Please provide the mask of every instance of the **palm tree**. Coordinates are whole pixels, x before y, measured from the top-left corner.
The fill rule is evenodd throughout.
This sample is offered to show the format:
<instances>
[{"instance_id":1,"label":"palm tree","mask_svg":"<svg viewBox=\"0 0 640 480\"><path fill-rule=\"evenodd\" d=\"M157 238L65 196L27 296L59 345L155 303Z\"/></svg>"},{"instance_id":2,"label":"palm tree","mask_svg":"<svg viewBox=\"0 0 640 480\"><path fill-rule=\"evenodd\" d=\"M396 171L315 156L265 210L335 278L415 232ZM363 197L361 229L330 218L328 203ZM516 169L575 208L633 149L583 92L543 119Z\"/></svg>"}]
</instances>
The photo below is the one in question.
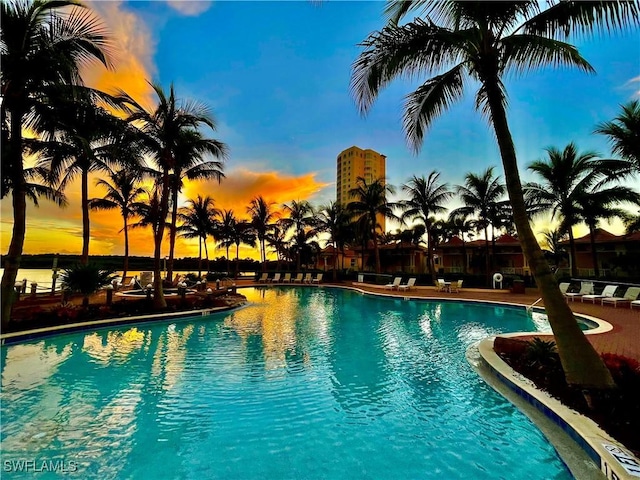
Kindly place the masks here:
<instances>
[{"instance_id":1,"label":"palm tree","mask_svg":"<svg viewBox=\"0 0 640 480\"><path fill-rule=\"evenodd\" d=\"M230 274L230 267L229 248L235 243L237 224L238 226L238 220L235 216L233 210L229 210L223 209L220 214L220 219L217 230L217 234L220 240L218 246L226 248L226 254L227 274Z\"/></svg>"},{"instance_id":2,"label":"palm tree","mask_svg":"<svg viewBox=\"0 0 640 480\"><path fill-rule=\"evenodd\" d=\"M235 273L235 279L238 275L239 257L239 248L241 244L244 244L255 249L256 245L256 234L251 222L245 221L239 221L236 225L233 239L236 246Z\"/></svg>"},{"instance_id":3,"label":"palm tree","mask_svg":"<svg viewBox=\"0 0 640 480\"><path fill-rule=\"evenodd\" d=\"M113 170L109 169L107 173L110 180L102 179L97 179L94 185L105 188L106 192L105 196L101 198L94 198L89 200L89 207L94 210L108 210L119 209L123 221L124 243L124 260L122 278L126 277L128 271L129 253L128 221L135 215L133 206L138 201L138 197L144 193L148 192L142 187L138 185L141 177L140 172L133 169L124 168L120 170Z\"/></svg>"},{"instance_id":4,"label":"palm tree","mask_svg":"<svg viewBox=\"0 0 640 480\"><path fill-rule=\"evenodd\" d=\"M214 201L210 196L203 197L198 195L196 199L189 199L186 201L187 205L178 211L178 216L182 223L178 228L181 237L188 238L198 238L199 242L199 250L198 277L200 278L202 274L202 247L204 243L205 255L208 263L209 259L206 241L208 236L212 234L217 228L217 222L216 217L220 216L220 211L214 207Z\"/></svg>"},{"instance_id":5,"label":"palm tree","mask_svg":"<svg viewBox=\"0 0 640 480\"><path fill-rule=\"evenodd\" d=\"M365 222L365 226L364 231L368 231L363 240L363 247L369 239L373 241L375 260L375 272L379 274L381 270L377 231L380 227L377 218L379 216L391 219L397 220L397 218L393 213L394 205L388 202L387 195L396 193L394 187L385 183L384 179L375 179L369 184L364 177L358 177L356 181L356 187L349 191L349 195L353 200L349 202L348 207L351 212L356 216L360 216L360 220Z\"/></svg>"},{"instance_id":6,"label":"palm tree","mask_svg":"<svg viewBox=\"0 0 640 480\"><path fill-rule=\"evenodd\" d=\"M277 263L276 268L278 271L281 267L281 262L289 259L289 255L291 251L291 244L286 239L286 229L282 223L284 219L280 219L272 224L269 231L266 236L266 244L276 253Z\"/></svg>"},{"instance_id":7,"label":"palm tree","mask_svg":"<svg viewBox=\"0 0 640 480\"><path fill-rule=\"evenodd\" d=\"M264 272L266 269L266 248L265 244L267 235L271 227L271 223L277 218L277 214L272 209L274 202L269 202L261 196L257 196L252 199L249 206L247 208L247 212L250 216L251 220L251 224L257 236L260 245L262 268Z\"/></svg>"},{"instance_id":8,"label":"palm tree","mask_svg":"<svg viewBox=\"0 0 640 480\"><path fill-rule=\"evenodd\" d=\"M436 281L435 265L433 260L432 215L444 214L448 209L442 204L446 202L453 196L447 183L441 183L439 179L440 173L433 170L426 179L424 176L418 177L414 175L407 183L402 186L402 190L409 195L410 199L399 202L399 206L403 213L401 217L403 221L418 222L424 226L427 234L427 259L429 271L432 277L432 282Z\"/></svg>"},{"instance_id":9,"label":"palm tree","mask_svg":"<svg viewBox=\"0 0 640 480\"><path fill-rule=\"evenodd\" d=\"M610 179L612 171L626 169L625 162L613 160L599 160L597 152L589 151L580 153L574 143L570 143L562 151L554 147L547 148L547 158L532 162L527 168L542 178L542 183L531 182L526 184L526 194L537 206L536 213L551 211L553 219L558 215L561 219L560 230L568 232L570 249L571 273L574 277L578 275L576 257L575 242L572 227L581 222L580 211L578 200L601 189L602 183Z\"/></svg>"},{"instance_id":10,"label":"palm tree","mask_svg":"<svg viewBox=\"0 0 640 480\"><path fill-rule=\"evenodd\" d=\"M170 194L172 185L172 175L176 173L176 167L181 157L180 149L184 144L185 131L196 131L203 125L215 130L215 123L207 107L196 102L180 102L176 97L173 85L171 85L168 96L159 85L151 84L159 102L153 111L148 111L128 95L122 94L119 99L132 111L127 120L133 124L140 125L148 153L162 175L156 180L159 187L158 198L159 218L165 219L168 215ZM154 224L154 308L166 308L166 301L164 295L161 275L162 245L165 229L165 221ZM225 154L215 147L218 156Z\"/></svg>"},{"instance_id":11,"label":"palm tree","mask_svg":"<svg viewBox=\"0 0 640 480\"><path fill-rule=\"evenodd\" d=\"M493 171L495 167L489 167L484 172L479 175L472 173L467 173L465 177L465 186L456 186L456 191L465 205L454 210L452 216L476 216L475 228L484 231L485 247L485 272L488 284L491 271L490 267L489 242L488 227L493 225L491 220L496 218L495 212L500 208L498 205L505 193L505 185L500 182L500 177L494 177Z\"/></svg>"},{"instance_id":12,"label":"palm tree","mask_svg":"<svg viewBox=\"0 0 640 480\"><path fill-rule=\"evenodd\" d=\"M596 29L606 31L638 23L638 5L634 2L606 2L550 1L542 12L540 2L533 0L514 2L490 2L441 0L424 2L393 0L386 7L391 20L382 31L373 33L361 44L365 49L354 63L351 88L361 112L366 113L372 106L381 88L397 77L425 73L432 76L407 97L404 116L404 128L409 142L417 152L421 148L425 132L437 117L463 96L465 87L477 83L476 106L485 115L494 131L500 151L508 190L520 242L542 294L568 383L588 387L610 387L614 384L611 375L597 353L583 335L561 293L530 226L520 179L515 148L507 120L507 94L502 78L507 73L523 73L545 65L575 66L588 73L594 70L575 47L561 40L573 34L587 34ZM400 25L401 18L416 7L421 8L426 18ZM464 82L465 75L475 82Z\"/></svg>"},{"instance_id":13,"label":"palm tree","mask_svg":"<svg viewBox=\"0 0 640 480\"><path fill-rule=\"evenodd\" d=\"M609 188L599 189L590 191L577 199L578 214L581 219L589 227L590 237L590 244L595 278L600 276L595 239L595 234L601 219L610 220L614 218L626 219L628 212L618 206L624 202L640 204L640 195L630 188L623 186L614 186Z\"/></svg>"},{"instance_id":14,"label":"palm tree","mask_svg":"<svg viewBox=\"0 0 640 480\"><path fill-rule=\"evenodd\" d=\"M283 204L283 210L287 217L282 218L280 222L285 232L293 228L293 240L292 245L296 255L296 268L300 271L301 265L301 259L304 247L308 239L315 235L315 231L311 228L314 224L314 211L311 205L308 201L298 201L292 200L291 205Z\"/></svg>"},{"instance_id":15,"label":"palm tree","mask_svg":"<svg viewBox=\"0 0 640 480\"><path fill-rule=\"evenodd\" d=\"M475 220L470 220L468 214L463 212L458 212L452 211L447 220L447 224L446 228L454 235L458 236L462 241L463 273L467 274L467 257L465 236L469 236L472 232L476 230L476 224Z\"/></svg>"},{"instance_id":16,"label":"palm tree","mask_svg":"<svg viewBox=\"0 0 640 480\"><path fill-rule=\"evenodd\" d=\"M640 211L635 214L627 214L624 220L625 229L627 234L635 233L636 232L640 232Z\"/></svg>"},{"instance_id":17,"label":"palm tree","mask_svg":"<svg viewBox=\"0 0 640 480\"><path fill-rule=\"evenodd\" d=\"M630 162L637 173L640 173L640 101L634 100L622 106L622 113L611 121L602 123L598 125L594 133L602 134L608 137L613 147L612 149L613 153Z\"/></svg>"},{"instance_id":18,"label":"palm tree","mask_svg":"<svg viewBox=\"0 0 640 480\"><path fill-rule=\"evenodd\" d=\"M89 259L90 228L89 207L89 177L91 173L110 170L111 166L118 163L132 169L138 169L141 160L134 138L126 132L126 124L103 108L99 107L94 99L86 91L71 98L59 100L55 118L41 124L40 128L49 130L43 136L45 140L38 144L44 155L38 163L41 167L49 169L51 184L58 184L62 190L67 187L71 181L80 175L81 185L82 233L82 252L80 262L86 265ZM126 147L118 143L125 141ZM129 141L125 140L126 136L130 136ZM126 148L125 154L121 153Z\"/></svg>"},{"instance_id":19,"label":"palm tree","mask_svg":"<svg viewBox=\"0 0 640 480\"><path fill-rule=\"evenodd\" d=\"M9 125L5 135L7 141L2 150L2 197L11 191L13 210L13 228L11 240L5 259L1 291L1 324L4 329L10 320L13 287L20 264L26 229L26 208L27 186L23 162L23 129L27 119L32 123L36 121L36 107L45 102L47 98L57 87L81 84L80 67L94 60L109 66L108 41L105 29L93 15L74 1L56 0L37 0L32 2L8 1L0 3L1 32L0 37L2 102L0 108L2 125ZM75 6L70 11L64 7Z\"/></svg>"},{"instance_id":20,"label":"palm tree","mask_svg":"<svg viewBox=\"0 0 640 480\"><path fill-rule=\"evenodd\" d=\"M185 129L180 131L176 148L175 161L170 179L171 189L171 202L172 208L169 239L170 243L167 273L168 278L172 278L176 233L176 224L178 208L178 194L182 191L184 179L192 180L217 180L219 184L224 177L223 169L225 164L221 161L205 160L205 155L210 155L216 158L227 158L227 147L220 141L204 138L200 131L193 129Z\"/></svg>"},{"instance_id":21,"label":"palm tree","mask_svg":"<svg viewBox=\"0 0 640 480\"><path fill-rule=\"evenodd\" d=\"M344 259L344 246L348 237L348 232L350 221L350 216L348 211L342 204L335 202L330 202L325 206L321 206L317 212L316 225L318 232L323 232L329 235L328 243L332 244L334 256L332 271L332 277L335 282L336 276L338 254L338 250L342 251Z\"/></svg>"}]
</instances>

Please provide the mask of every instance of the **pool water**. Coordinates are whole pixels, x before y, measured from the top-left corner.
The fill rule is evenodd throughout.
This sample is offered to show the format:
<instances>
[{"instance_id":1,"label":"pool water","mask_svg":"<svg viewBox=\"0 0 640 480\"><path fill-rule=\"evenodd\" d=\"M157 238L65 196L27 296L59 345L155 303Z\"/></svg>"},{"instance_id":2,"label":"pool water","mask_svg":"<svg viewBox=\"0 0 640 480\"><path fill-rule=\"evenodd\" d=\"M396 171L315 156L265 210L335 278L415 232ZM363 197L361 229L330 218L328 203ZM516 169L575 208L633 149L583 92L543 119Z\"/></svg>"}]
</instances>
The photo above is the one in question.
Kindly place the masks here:
<instances>
[{"instance_id":1,"label":"pool water","mask_svg":"<svg viewBox=\"0 0 640 480\"><path fill-rule=\"evenodd\" d=\"M346 290L313 287L295 288L242 289L252 304L234 312L195 317L187 321L147 324L70 334L2 348L2 419L1 445L3 472L11 478L181 479L571 479L563 463L533 423L482 381L465 361L465 350L471 343L500 332L535 330L536 326L524 310L460 303L440 303L376 297ZM50 461L67 472L17 473L19 460Z\"/></svg>"}]
</instances>

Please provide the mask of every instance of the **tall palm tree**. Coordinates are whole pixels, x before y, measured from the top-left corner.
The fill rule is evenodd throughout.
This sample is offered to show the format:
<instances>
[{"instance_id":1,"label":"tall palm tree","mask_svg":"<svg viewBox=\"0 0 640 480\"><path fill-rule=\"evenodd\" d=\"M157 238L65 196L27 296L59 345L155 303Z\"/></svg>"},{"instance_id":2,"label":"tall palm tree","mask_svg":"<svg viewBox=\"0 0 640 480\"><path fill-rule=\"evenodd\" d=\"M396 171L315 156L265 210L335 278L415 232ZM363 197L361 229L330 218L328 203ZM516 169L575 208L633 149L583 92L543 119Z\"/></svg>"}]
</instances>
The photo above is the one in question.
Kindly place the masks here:
<instances>
[{"instance_id":1,"label":"tall palm tree","mask_svg":"<svg viewBox=\"0 0 640 480\"><path fill-rule=\"evenodd\" d=\"M205 257L209 262L208 250L206 241L208 236L212 234L217 229L217 218L221 213L214 205L214 200L209 196L203 197L199 194L196 199L188 199L185 207L182 207L178 213L178 217L182 223L178 228L181 237L188 238L198 238L199 244L199 250L198 277L200 278L202 274L202 247L204 243Z\"/></svg>"},{"instance_id":2,"label":"tall palm tree","mask_svg":"<svg viewBox=\"0 0 640 480\"><path fill-rule=\"evenodd\" d=\"M468 214L463 212L458 212L452 211L447 220L447 229L454 235L458 236L462 241L463 274L467 273L468 266L467 262L466 243L465 237L468 237L476 229L475 220L470 219Z\"/></svg>"},{"instance_id":3,"label":"tall palm tree","mask_svg":"<svg viewBox=\"0 0 640 480\"><path fill-rule=\"evenodd\" d=\"M286 204L283 205L283 211L286 216L282 218L280 222L285 232L293 228L293 240L292 245L296 253L296 268L300 271L302 253L307 240L315 235L315 231L311 231L315 223L314 212L313 208L308 201L297 201L293 200L290 205Z\"/></svg>"},{"instance_id":4,"label":"tall palm tree","mask_svg":"<svg viewBox=\"0 0 640 480\"><path fill-rule=\"evenodd\" d=\"M172 210L169 237L169 257L166 277L171 278L173 273L173 269L176 233L176 224L178 208L178 195L182 190L184 180L217 180L219 184L224 177L223 169L224 165L223 161L215 160L206 160L206 156L224 159L227 155L227 149L226 145L216 140L204 138L200 131L193 129L185 129L180 131L176 147L175 161L172 173L170 177Z\"/></svg>"},{"instance_id":5,"label":"tall palm tree","mask_svg":"<svg viewBox=\"0 0 640 480\"><path fill-rule=\"evenodd\" d=\"M272 209L274 202L268 202L263 196L258 196L253 198L247 208L247 212L250 216L251 220L251 224L255 232L260 245L262 269L264 272L266 269L266 249L265 242L272 223L279 216Z\"/></svg>"},{"instance_id":6,"label":"tall palm tree","mask_svg":"<svg viewBox=\"0 0 640 480\"><path fill-rule=\"evenodd\" d=\"M336 274L338 259L338 250L342 251L344 259L344 246L348 238L348 230L350 222L350 215L346 208L341 204L336 202L330 202L325 206L321 206L317 212L316 225L318 232L323 232L329 234L328 244L332 244L334 253L333 258L332 275L334 282L336 279Z\"/></svg>"},{"instance_id":7,"label":"tall palm tree","mask_svg":"<svg viewBox=\"0 0 640 480\"><path fill-rule=\"evenodd\" d=\"M172 84L167 95L160 85L151 84L159 103L150 112L125 93L118 98L132 111L127 120L133 124L139 125L143 135L148 155L161 173L157 181L159 188L158 198L159 218L165 219L169 212L169 203L172 184L171 179L176 169L184 139L185 131L198 131L203 125L215 131L215 123L209 110L205 105L191 101L180 102L177 98ZM162 247L165 230L165 222L161 221L154 225L154 308L166 308L161 275ZM212 145L217 157L223 155L218 146Z\"/></svg>"},{"instance_id":8,"label":"tall palm tree","mask_svg":"<svg viewBox=\"0 0 640 480\"><path fill-rule=\"evenodd\" d=\"M132 169L138 169L142 157L136 153L137 147L131 133L126 132L127 124L98 105L96 100L86 91L79 94L58 102L55 118L41 124L39 128L49 130L43 135L44 141L39 143L44 155L37 164L50 170L51 182L59 185L63 190L79 175L81 187L82 233L82 252L80 262L86 266L89 259L90 229L89 206L89 174L107 170L118 163ZM123 146L120 142L126 142L126 153L118 152Z\"/></svg>"},{"instance_id":9,"label":"tall palm tree","mask_svg":"<svg viewBox=\"0 0 640 480\"><path fill-rule=\"evenodd\" d=\"M612 152L631 163L636 173L640 173L640 101L636 99L622 106L622 113L611 121L600 123L596 128L595 133L602 134L608 137L612 145Z\"/></svg>"},{"instance_id":10,"label":"tall palm tree","mask_svg":"<svg viewBox=\"0 0 640 480\"><path fill-rule=\"evenodd\" d=\"M8 324L13 300L13 287L20 264L26 229L26 208L27 186L23 162L23 130L27 121L34 122L36 109L57 87L82 84L79 72L82 65L96 60L109 67L109 43L105 29L89 10L84 9L74 1L54 0L37 0L32 2L6 1L0 3L0 23L1 82L2 102L0 108L2 125L9 124L2 153L2 196L12 193L13 219L13 228L11 240L5 259L1 291L1 322L3 329ZM69 11L63 7L76 6Z\"/></svg>"},{"instance_id":11,"label":"tall palm tree","mask_svg":"<svg viewBox=\"0 0 640 480\"><path fill-rule=\"evenodd\" d=\"M289 255L291 252L291 243L285 238L287 237L286 232L287 228L281 222L285 219L280 219L272 224L269 231L266 236L266 244L276 253L277 263L276 268L278 271L281 267L281 262L289 259Z\"/></svg>"},{"instance_id":12,"label":"tall palm tree","mask_svg":"<svg viewBox=\"0 0 640 480\"><path fill-rule=\"evenodd\" d=\"M129 253L128 221L135 215L133 206L138 200L140 195L147 193L145 189L138 184L141 178L140 171L124 168L119 170L115 170L109 169L107 172L109 180L101 178L96 180L95 185L106 189L106 194L101 198L93 198L89 200L89 207L94 210L108 210L119 209L121 215L123 220L123 227L121 232L124 232L124 258L122 278L126 277L128 271Z\"/></svg>"},{"instance_id":13,"label":"tall palm tree","mask_svg":"<svg viewBox=\"0 0 640 480\"><path fill-rule=\"evenodd\" d=\"M614 218L625 219L629 213L618 205L625 202L640 204L640 195L631 188L623 186L614 186L608 188L598 189L586 192L586 194L577 199L578 214L582 221L588 226L590 234L590 243L594 273L596 277L600 277L600 272L597 257L595 234L601 220L610 220Z\"/></svg>"},{"instance_id":14,"label":"tall palm tree","mask_svg":"<svg viewBox=\"0 0 640 480\"><path fill-rule=\"evenodd\" d=\"M533 162L527 167L541 178L542 183L530 182L526 184L526 195L537 205L536 212L540 213L551 210L552 218L560 217L561 221L560 229L568 233L570 249L571 273L574 277L578 275L576 257L575 239L572 228L582 221L579 213L580 209L578 200L601 189L602 182L606 181L611 178L611 173L619 165L618 171L626 169L625 163L621 161L598 159L598 153L591 151L579 152L575 143L570 143L562 150L552 147L547 148L547 157Z\"/></svg>"},{"instance_id":15,"label":"tall palm tree","mask_svg":"<svg viewBox=\"0 0 640 480\"><path fill-rule=\"evenodd\" d=\"M350 211L366 223L367 236L363 238L373 241L375 260L375 269L376 273L380 273L381 269L378 242L378 235L377 231L381 228L377 220L379 216L390 219L397 220L397 216L393 214L394 205L388 201L387 195L395 193L395 189L392 185L388 185L383 179L376 179L369 183L362 177L356 178L356 187L350 190L349 194L352 199L348 205ZM363 246L367 243L364 241Z\"/></svg>"},{"instance_id":16,"label":"tall palm tree","mask_svg":"<svg viewBox=\"0 0 640 480\"><path fill-rule=\"evenodd\" d=\"M485 242L485 272L488 284L491 271L490 267L491 261L489 251L489 239L488 230L489 226L493 226L492 219L496 218L495 212L499 209L498 205L505 193L505 185L501 183L499 176L495 177L493 173L495 167L490 167L480 174L467 173L465 177L465 185L456 187L456 192L460 197L465 206L453 210L452 216L476 216L475 224L476 228L483 231Z\"/></svg>"},{"instance_id":17,"label":"tall palm tree","mask_svg":"<svg viewBox=\"0 0 640 480\"><path fill-rule=\"evenodd\" d=\"M432 222L433 216L446 213L447 209L443 204L452 198L453 192L449 190L448 184L440 181L440 173L434 170L425 178L424 176L418 177L414 175L407 183L402 186L402 190L409 195L409 199L399 202L399 207L403 213L401 217L403 221L418 222L424 226L427 234L427 259L429 271L432 277L432 281L436 282L436 275L433 257Z\"/></svg>"},{"instance_id":18,"label":"tall palm tree","mask_svg":"<svg viewBox=\"0 0 640 480\"><path fill-rule=\"evenodd\" d=\"M634 2L588 2L552 0L542 12L540 2L533 0L514 2L486 1L409 1L393 0L386 6L391 21L379 32L372 33L362 44L364 50L353 65L351 88L361 112L366 113L372 106L380 90L398 76L431 75L416 91L408 95L404 116L404 127L408 140L416 151L420 149L426 131L437 117L462 97L466 86L477 84L476 106L488 119L497 139L519 239L542 295L555 336L562 364L569 384L593 387L609 387L613 385L612 377L597 353L583 335L561 293L530 226L520 179L515 148L507 120L507 96L502 77L510 73L524 73L546 65L574 66L589 73L594 70L576 48L563 40L574 34L583 35L595 30L607 31L638 23L638 5ZM427 19L418 18L403 25L399 23L406 13L418 7ZM465 82L465 76L470 77L475 82Z\"/></svg>"}]
</instances>

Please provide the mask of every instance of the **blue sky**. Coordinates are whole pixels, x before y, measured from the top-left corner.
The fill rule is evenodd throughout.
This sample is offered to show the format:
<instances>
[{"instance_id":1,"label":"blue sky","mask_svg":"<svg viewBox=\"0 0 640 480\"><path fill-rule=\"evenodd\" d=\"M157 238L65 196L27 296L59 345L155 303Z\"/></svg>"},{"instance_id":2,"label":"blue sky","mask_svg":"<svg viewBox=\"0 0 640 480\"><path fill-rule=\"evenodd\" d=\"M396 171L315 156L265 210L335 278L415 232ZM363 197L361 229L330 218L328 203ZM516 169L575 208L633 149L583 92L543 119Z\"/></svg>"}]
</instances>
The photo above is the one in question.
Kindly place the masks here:
<instances>
[{"instance_id":1,"label":"blue sky","mask_svg":"<svg viewBox=\"0 0 640 480\"><path fill-rule=\"evenodd\" d=\"M356 45L384 25L384 2L300 1L262 2L229 1L203 2L111 0L91 2L112 33L119 54L115 73L92 68L84 72L88 84L107 90L118 87L139 98L152 99L147 79L161 84L166 90L173 81L178 97L201 101L213 109L219 128L212 136L228 144L231 154L225 169L227 177L221 185L210 183L186 186L183 198L193 198L198 194L214 196L219 208L231 208L242 216L251 197L261 194L279 204L305 198L317 206L335 199L335 160L339 152L353 145L375 150L387 156L387 181L398 187L413 175L427 175L432 169L442 172L442 179L453 185L462 183L466 172L480 172L493 164L502 173L496 142L487 122L474 109L474 84L470 84L466 97L437 120L427 135L420 155L414 155L406 145L401 126L402 99L424 79L392 82L381 94L367 117L362 119L348 90L352 64L362 49ZM640 91L640 34L636 31L575 42L597 73L591 76L575 70L544 69L506 80L509 102L508 115L524 179L531 179L523 167L544 155L545 146L563 147L574 140L581 150L594 149L608 156L606 139L591 133L598 122L612 119L619 113L619 105L637 97ZM64 211L45 203L30 213L25 252L32 253L55 251L77 253L81 249L80 189L77 183L68 188L69 207ZM118 220L112 213L92 213L92 253L123 253ZM2 202L3 223L2 242L4 250L10 239L10 202ZM132 242L132 254L148 254L149 237ZM183 244L179 254L197 254L197 244ZM51 247L51 230L56 228L59 245ZM620 234L621 223L607 229Z\"/></svg>"},{"instance_id":2,"label":"blue sky","mask_svg":"<svg viewBox=\"0 0 640 480\"><path fill-rule=\"evenodd\" d=\"M401 108L403 97L418 83L396 82L386 89L366 119L360 116L349 93L350 66L361 50L357 45L371 32L383 26L383 2L214 2L205 12L195 16L184 16L160 2L135 2L130 7L143 18L153 18L157 26L152 30L157 43L155 58L160 83L167 86L172 80L183 95L201 100L212 106L221 125L217 136L230 145L232 153L229 168L240 165L257 170L272 169L293 174L315 171L322 182L333 182L335 175L335 158L338 152L354 144L387 154L388 181L398 186L412 174L428 173L432 169L440 170L446 180L458 184L466 171L480 171L488 165L499 165L498 151L487 123L474 109L472 88L463 102L441 117L427 136L422 152L417 157L407 148L401 129ZM596 149L605 155L609 152L605 139L591 134L595 124L616 116L619 104L628 101L640 88L640 83L630 81L640 75L640 44L636 32L612 38L600 38L579 43L581 51L598 72L594 76L575 71L548 69L507 81L510 102L509 117L521 165L542 156L544 147L552 145L562 147L574 140L581 149ZM317 198L334 198L332 187L328 187Z\"/></svg>"}]
</instances>

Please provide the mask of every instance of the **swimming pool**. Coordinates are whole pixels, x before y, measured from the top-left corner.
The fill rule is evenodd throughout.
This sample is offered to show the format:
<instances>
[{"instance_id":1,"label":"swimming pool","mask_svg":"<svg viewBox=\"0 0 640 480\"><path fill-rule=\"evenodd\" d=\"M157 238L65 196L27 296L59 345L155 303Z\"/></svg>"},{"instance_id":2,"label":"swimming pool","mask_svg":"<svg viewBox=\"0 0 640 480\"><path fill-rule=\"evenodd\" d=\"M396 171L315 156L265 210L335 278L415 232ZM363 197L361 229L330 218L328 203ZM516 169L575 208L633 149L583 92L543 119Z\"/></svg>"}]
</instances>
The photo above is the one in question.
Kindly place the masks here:
<instances>
[{"instance_id":1,"label":"swimming pool","mask_svg":"<svg viewBox=\"0 0 640 480\"><path fill-rule=\"evenodd\" d=\"M324 478L571 479L560 458L528 419L482 381L466 362L464 352L471 343L499 332L535 330L536 326L524 310L453 302L440 303L377 297L337 288L268 288L242 290L252 304L240 310L187 320L113 328L70 334L2 348L2 465L17 470L15 461L51 461L66 469L65 478L128 478L243 479ZM60 474L41 472L36 478L59 478ZM32 478L33 472L15 475L11 478Z\"/></svg>"}]
</instances>

